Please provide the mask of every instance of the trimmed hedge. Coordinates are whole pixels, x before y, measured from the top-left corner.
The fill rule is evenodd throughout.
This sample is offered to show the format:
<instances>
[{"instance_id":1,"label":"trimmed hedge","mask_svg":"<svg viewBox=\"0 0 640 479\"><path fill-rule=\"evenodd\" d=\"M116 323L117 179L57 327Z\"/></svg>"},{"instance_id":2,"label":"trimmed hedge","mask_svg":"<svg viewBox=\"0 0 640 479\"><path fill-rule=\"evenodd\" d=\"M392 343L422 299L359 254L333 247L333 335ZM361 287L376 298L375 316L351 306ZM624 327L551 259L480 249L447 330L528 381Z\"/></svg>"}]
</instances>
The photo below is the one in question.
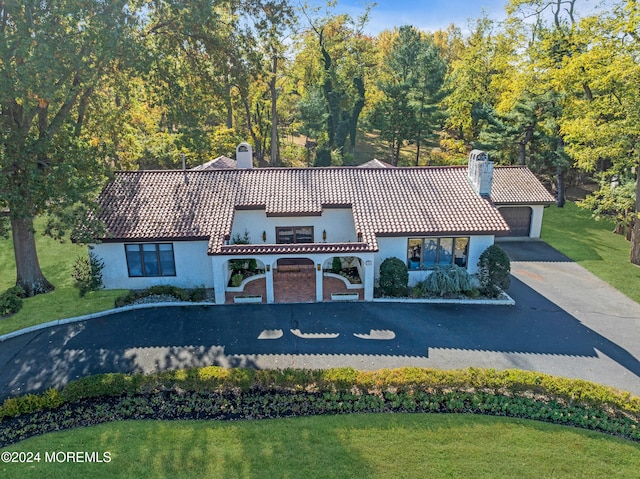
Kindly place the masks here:
<instances>
[{"instance_id":1,"label":"trimmed hedge","mask_svg":"<svg viewBox=\"0 0 640 479\"><path fill-rule=\"evenodd\" d=\"M407 266L403 261L396 257L390 257L392 258L387 258L381 263L380 267L379 288L383 296L397 297L406 295L408 282L408 270Z\"/></svg>"},{"instance_id":2,"label":"trimmed hedge","mask_svg":"<svg viewBox=\"0 0 640 479\"><path fill-rule=\"evenodd\" d=\"M518 370L498 371L472 368L458 371L448 371L414 368L368 372L346 368L326 370L260 370L207 368L169 371L147 376L140 374L108 374L84 378L71 383L61 391L50 390L40 395L30 395L6 400L0 408L0 447L46 432L124 419L254 419L317 414L361 412L447 412L488 414L533 419L591 429L640 441L640 397L582 380L574 380Z\"/></svg>"}]
</instances>

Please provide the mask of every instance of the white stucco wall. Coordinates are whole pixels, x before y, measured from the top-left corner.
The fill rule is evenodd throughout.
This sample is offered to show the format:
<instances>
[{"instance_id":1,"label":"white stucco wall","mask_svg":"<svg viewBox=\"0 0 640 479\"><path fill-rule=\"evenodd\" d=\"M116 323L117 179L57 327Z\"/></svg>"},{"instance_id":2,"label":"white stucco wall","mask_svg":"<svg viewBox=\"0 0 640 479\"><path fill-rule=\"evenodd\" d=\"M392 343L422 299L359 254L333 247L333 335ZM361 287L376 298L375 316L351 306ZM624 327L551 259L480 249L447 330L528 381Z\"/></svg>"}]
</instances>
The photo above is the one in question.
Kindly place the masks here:
<instances>
[{"instance_id":1,"label":"white stucco wall","mask_svg":"<svg viewBox=\"0 0 640 479\"><path fill-rule=\"evenodd\" d=\"M379 271L380 265L386 258L395 257L407 262L407 249L409 237L378 237L379 250L375 255L375 278L379 279ZM470 274L477 273L477 265L480 256L484 250L493 244L495 237L492 235L485 235L481 236L470 236L467 267ZM414 286L419 282L423 280L430 274L430 270L415 270L409 272L409 286Z\"/></svg>"},{"instance_id":2,"label":"white stucco wall","mask_svg":"<svg viewBox=\"0 0 640 479\"><path fill-rule=\"evenodd\" d=\"M93 251L105 264L103 271L103 281L106 289L143 289L154 285L169 284L185 288L192 288L200 286L213 287L213 273L211 258L207 254L207 241L186 241L182 242L173 242L176 276L146 277L129 277L124 243L105 243L93 245Z\"/></svg>"},{"instance_id":3,"label":"white stucco wall","mask_svg":"<svg viewBox=\"0 0 640 479\"><path fill-rule=\"evenodd\" d=\"M320 243L325 242L330 243L353 242L357 240L352 211L350 208L325 208L320 216L267 217L265 210L236 210L232 227L231 237L238 235L243 236L245 231L248 231L251 244L276 244L276 227L303 226L314 226L314 242ZM327 239L323 241L322 234L326 229ZM262 238L263 231L267 233L266 242Z\"/></svg>"},{"instance_id":4,"label":"white stucco wall","mask_svg":"<svg viewBox=\"0 0 640 479\"><path fill-rule=\"evenodd\" d=\"M541 234L541 230L545 205L531 205L532 213L530 235L531 238L540 238Z\"/></svg>"}]
</instances>

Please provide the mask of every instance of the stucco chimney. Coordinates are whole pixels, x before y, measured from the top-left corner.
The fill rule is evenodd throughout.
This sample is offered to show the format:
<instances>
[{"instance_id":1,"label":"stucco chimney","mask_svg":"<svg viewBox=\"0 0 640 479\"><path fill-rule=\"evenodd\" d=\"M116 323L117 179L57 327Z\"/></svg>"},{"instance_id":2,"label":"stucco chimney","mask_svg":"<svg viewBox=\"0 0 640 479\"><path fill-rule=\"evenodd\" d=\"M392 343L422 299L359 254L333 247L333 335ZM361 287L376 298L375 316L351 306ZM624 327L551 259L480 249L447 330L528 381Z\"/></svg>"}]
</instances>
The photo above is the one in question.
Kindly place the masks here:
<instances>
[{"instance_id":1,"label":"stucco chimney","mask_svg":"<svg viewBox=\"0 0 640 479\"><path fill-rule=\"evenodd\" d=\"M247 143L240 143L236 149L236 160L237 168L242 169L251 169L253 166L252 150L251 146Z\"/></svg>"},{"instance_id":2,"label":"stucco chimney","mask_svg":"<svg viewBox=\"0 0 640 479\"><path fill-rule=\"evenodd\" d=\"M475 191L481 196L490 196L491 194L493 176L494 164L492 160L490 160L488 154L481 150L472 150L469 155L468 168L468 178Z\"/></svg>"}]
</instances>

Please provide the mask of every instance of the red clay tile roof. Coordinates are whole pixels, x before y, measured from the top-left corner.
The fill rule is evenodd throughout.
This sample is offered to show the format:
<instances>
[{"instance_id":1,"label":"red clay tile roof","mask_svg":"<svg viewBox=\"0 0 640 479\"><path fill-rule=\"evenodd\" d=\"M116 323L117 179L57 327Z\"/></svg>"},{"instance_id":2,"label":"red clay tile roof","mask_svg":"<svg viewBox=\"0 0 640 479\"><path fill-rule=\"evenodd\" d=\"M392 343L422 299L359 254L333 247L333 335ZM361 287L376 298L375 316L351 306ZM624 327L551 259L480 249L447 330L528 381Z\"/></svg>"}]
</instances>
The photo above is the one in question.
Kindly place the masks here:
<instances>
[{"instance_id":1,"label":"red clay tile roof","mask_svg":"<svg viewBox=\"0 0 640 479\"><path fill-rule=\"evenodd\" d=\"M190 170L200 170L223 169L233 169L237 168L236 161L230 158L224 156L220 156L203 164L196 166Z\"/></svg>"},{"instance_id":2,"label":"red clay tile roof","mask_svg":"<svg viewBox=\"0 0 640 479\"><path fill-rule=\"evenodd\" d=\"M555 202L555 198L549 193L535 176L528 168L521 166L516 166L512 167L495 167L493 181L491 199L496 204L549 204Z\"/></svg>"},{"instance_id":3,"label":"red clay tile roof","mask_svg":"<svg viewBox=\"0 0 640 479\"><path fill-rule=\"evenodd\" d=\"M367 243L354 242L352 243L308 243L286 244L245 244L223 245L220 250L221 254L235 255L258 254L268 254L325 253L332 253L365 252L370 251L370 247Z\"/></svg>"},{"instance_id":4,"label":"red clay tile roof","mask_svg":"<svg viewBox=\"0 0 640 479\"><path fill-rule=\"evenodd\" d=\"M396 168L396 167L390 164L374 158L374 159L359 165L358 164L358 168Z\"/></svg>"},{"instance_id":5,"label":"red clay tile roof","mask_svg":"<svg viewBox=\"0 0 640 479\"><path fill-rule=\"evenodd\" d=\"M230 235L235 209L265 209L266 214L276 216L299 215L320 215L324 207L351 205L356 232L362 233L362 243L347 243L335 245L249 245L252 252L266 254L269 248L287 248L287 252L299 248L320 248L317 252L332 248L343 248L338 251L378 251L376 236L467 234L506 234L510 229L492 202L475 194L467 179L465 167L435 167L431 168L306 168L296 169L272 168L241 170L140 171L118 172L102 192L99 199L102 209L99 215L106 227L105 241L120 241L209 239L209 254L232 254L244 252L245 245L224 246L224 239ZM532 182L533 174L520 168L496 169L496 198L522 201L532 192L531 202L540 202L545 199ZM516 195L511 184L525 181L526 193ZM504 192L500 191L505 183L510 186Z\"/></svg>"}]
</instances>

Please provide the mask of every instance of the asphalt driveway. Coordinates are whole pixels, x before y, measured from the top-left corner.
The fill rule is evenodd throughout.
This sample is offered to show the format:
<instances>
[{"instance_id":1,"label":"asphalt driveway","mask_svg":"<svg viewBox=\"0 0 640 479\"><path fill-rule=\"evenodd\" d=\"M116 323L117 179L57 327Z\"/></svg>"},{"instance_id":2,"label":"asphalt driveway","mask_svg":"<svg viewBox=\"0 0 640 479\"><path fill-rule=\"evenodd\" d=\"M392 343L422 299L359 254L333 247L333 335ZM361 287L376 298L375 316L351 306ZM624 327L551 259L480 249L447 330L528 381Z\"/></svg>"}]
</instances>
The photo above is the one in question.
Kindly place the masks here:
<instances>
[{"instance_id":1,"label":"asphalt driveway","mask_svg":"<svg viewBox=\"0 0 640 479\"><path fill-rule=\"evenodd\" d=\"M512 286L508 293L516 300L516 306L443 305L394 303L342 303L200 306L142 309L29 333L0 343L0 399L62 385L78 377L105 372L150 372L167 369L211 365L265 368L275 367L318 368L349 366L360 369L373 369L409 366L444 368L484 367L525 369L595 381L640 394L640 306L541 242L502 244L512 257Z\"/></svg>"}]
</instances>

